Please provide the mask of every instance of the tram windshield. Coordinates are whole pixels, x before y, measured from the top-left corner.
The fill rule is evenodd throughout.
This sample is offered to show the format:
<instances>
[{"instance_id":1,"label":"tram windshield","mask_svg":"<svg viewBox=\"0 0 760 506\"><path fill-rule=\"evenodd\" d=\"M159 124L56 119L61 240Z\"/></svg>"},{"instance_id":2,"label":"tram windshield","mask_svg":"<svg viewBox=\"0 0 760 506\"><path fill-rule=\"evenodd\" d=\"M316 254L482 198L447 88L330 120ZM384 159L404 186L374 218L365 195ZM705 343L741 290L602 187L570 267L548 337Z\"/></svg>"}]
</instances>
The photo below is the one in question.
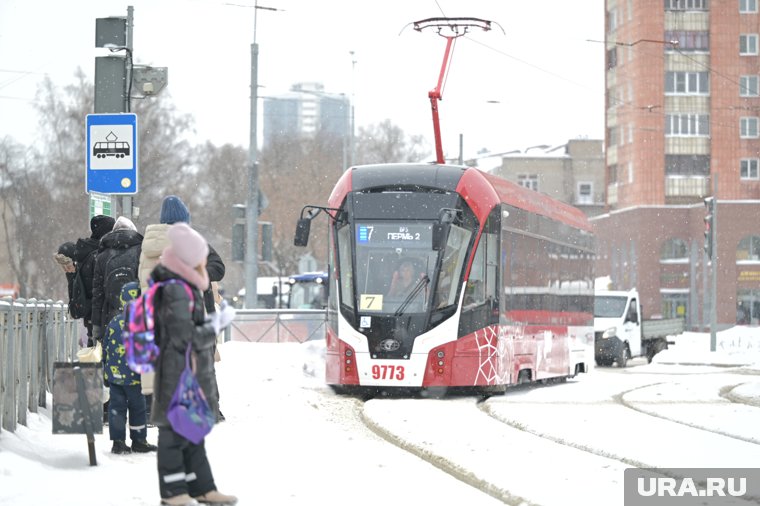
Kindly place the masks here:
<instances>
[{"instance_id":1,"label":"tram windshield","mask_svg":"<svg viewBox=\"0 0 760 506\"><path fill-rule=\"evenodd\" d=\"M354 224L356 251L355 249L356 303L362 313L373 312L396 315L427 312L431 308L444 307L455 303L458 285L471 233L459 227L452 227L446 247L439 252L432 249L433 222L396 222L360 221ZM438 254L444 255L441 276L435 276Z\"/></svg>"}]
</instances>

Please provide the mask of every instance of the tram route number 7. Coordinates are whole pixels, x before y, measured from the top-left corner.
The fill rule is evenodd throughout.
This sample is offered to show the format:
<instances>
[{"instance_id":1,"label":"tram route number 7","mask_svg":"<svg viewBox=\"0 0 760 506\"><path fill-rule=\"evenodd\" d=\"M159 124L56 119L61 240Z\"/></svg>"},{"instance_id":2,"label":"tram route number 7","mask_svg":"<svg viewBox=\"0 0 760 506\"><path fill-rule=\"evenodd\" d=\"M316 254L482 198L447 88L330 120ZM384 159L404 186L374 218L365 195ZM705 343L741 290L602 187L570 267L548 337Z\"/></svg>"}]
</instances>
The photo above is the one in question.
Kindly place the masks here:
<instances>
[{"instance_id":1,"label":"tram route number 7","mask_svg":"<svg viewBox=\"0 0 760 506\"><path fill-rule=\"evenodd\" d=\"M378 380L403 380L405 376L404 366L386 365L372 365L372 378Z\"/></svg>"}]
</instances>

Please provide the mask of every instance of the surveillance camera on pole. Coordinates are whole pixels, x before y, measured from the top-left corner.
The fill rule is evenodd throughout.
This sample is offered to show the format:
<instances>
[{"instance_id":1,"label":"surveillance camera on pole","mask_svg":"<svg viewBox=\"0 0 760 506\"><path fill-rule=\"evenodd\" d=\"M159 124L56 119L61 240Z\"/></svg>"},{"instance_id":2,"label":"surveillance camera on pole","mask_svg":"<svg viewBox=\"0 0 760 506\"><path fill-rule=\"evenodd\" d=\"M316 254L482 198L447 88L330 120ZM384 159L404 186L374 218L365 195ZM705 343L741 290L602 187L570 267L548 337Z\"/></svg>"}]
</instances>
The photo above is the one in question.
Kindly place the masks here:
<instances>
[{"instance_id":1,"label":"surveillance camera on pole","mask_svg":"<svg viewBox=\"0 0 760 506\"><path fill-rule=\"evenodd\" d=\"M164 89L168 81L168 71L167 67L159 67L141 66L135 65L133 69L132 78L132 89L141 94L143 98L156 95Z\"/></svg>"}]
</instances>

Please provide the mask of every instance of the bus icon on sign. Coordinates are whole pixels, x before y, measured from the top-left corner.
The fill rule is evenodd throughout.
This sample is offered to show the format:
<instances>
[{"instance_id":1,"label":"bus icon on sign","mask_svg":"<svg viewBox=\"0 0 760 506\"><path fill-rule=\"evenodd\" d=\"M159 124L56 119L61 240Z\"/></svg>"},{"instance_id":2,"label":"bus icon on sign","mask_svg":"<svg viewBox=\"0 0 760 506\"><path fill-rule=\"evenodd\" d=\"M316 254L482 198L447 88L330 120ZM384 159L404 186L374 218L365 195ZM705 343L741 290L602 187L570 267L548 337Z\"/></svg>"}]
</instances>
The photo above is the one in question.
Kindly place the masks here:
<instances>
[{"instance_id":1,"label":"bus icon on sign","mask_svg":"<svg viewBox=\"0 0 760 506\"><path fill-rule=\"evenodd\" d=\"M93 147L92 155L98 158L114 157L119 158L123 158L126 156L130 156L130 145L126 142L96 142Z\"/></svg>"}]
</instances>

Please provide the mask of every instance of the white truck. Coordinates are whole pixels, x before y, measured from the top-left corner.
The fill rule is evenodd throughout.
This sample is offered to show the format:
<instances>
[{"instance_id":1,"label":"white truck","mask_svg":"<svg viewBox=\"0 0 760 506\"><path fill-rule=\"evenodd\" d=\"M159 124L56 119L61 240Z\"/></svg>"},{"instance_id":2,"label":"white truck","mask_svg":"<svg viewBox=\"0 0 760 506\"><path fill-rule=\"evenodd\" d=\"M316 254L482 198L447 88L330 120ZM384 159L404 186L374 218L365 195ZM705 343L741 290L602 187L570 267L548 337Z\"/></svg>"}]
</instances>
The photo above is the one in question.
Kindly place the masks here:
<instances>
[{"instance_id":1,"label":"white truck","mask_svg":"<svg viewBox=\"0 0 760 506\"><path fill-rule=\"evenodd\" d=\"M595 360L598 366L611 366L615 361L620 368L625 367L631 357L645 356L650 363L655 354L667 348L670 342L667 337L681 334L684 330L684 320L680 318L643 320L638 292L634 289L627 291L595 290L594 306Z\"/></svg>"}]
</instances>

